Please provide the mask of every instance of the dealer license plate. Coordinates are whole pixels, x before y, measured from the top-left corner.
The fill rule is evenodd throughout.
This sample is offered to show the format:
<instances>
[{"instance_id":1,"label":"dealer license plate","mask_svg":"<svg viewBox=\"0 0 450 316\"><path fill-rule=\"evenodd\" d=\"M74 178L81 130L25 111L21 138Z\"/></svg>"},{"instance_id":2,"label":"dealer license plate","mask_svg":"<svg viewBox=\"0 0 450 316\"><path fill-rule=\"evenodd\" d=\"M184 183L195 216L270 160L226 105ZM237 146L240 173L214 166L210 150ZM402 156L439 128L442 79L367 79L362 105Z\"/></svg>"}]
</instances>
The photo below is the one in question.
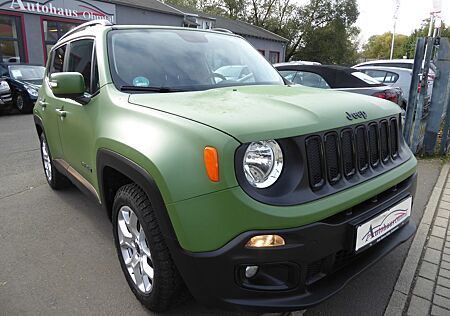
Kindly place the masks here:
<instances>
[{"instance_id":1,"label":"dealer license plate","mask_svg":"<svg viewBox=\"0 0 450 316\"><path fill-rule=\"evenodd\" d=\"M366 222L358 226L357 227L356 241L355 252L367 246L375 244L395 231L403 223L410 217L412 205L412 197L409 197L386 211Z\"/></svg>"}]
</instances>

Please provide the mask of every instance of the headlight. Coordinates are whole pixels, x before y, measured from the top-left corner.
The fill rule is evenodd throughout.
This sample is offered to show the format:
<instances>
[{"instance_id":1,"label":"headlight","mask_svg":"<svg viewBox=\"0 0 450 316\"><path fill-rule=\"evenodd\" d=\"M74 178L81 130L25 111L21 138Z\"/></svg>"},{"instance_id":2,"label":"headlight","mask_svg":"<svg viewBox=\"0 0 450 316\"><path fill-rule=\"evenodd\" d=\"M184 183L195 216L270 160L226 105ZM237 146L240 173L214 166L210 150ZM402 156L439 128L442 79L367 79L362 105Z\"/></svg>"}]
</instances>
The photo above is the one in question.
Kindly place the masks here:
<instances>
[{"instance_id":1,"label":"headlight","mask_svg":"<svg viewBox=\"0 0 450 316\"><path fill-rule=\"evenodd\" d=\"M38 96L38 91L32 88L27 88L28 93L32 96Z\"/></svg>"},{"instance_id":2,"label":"headlight","mask_svg":"<svg viewBox=\"0 0 450 316\"><path fill-rule=\"evenodd\" d=\"M5 81L0 81L0 87L1 89L5 89L5 90L10 88L8 83Z\"/></svg>"},{"instance_id":3,"label":"headlight","mask_svg":"<svg viewBox=\"0 0 450 316\"><path fill-rule=\"evenodd\" d=\"M243 159L244 172L247 180L253 187L260 188L267 188L276 182L280 175L283 167L283 156L282 151L278 143L273 140L253 142L248 146Z\"/></svg>"}]
</instances>

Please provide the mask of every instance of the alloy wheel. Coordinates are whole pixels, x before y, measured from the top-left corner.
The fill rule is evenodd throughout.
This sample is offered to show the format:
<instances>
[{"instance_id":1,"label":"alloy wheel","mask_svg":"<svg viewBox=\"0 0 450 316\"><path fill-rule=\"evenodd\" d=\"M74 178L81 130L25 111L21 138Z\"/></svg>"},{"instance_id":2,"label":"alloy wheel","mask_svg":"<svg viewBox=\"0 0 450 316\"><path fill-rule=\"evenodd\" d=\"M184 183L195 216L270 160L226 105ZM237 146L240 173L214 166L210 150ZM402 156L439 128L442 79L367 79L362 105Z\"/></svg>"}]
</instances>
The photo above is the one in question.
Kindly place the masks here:
<instances>
[{"instance_id":1,"label":"alloy wheel","mask_svg":"<svg viewBox=\"0 0 450 316\"><path fill-rule=\"evenodd\" d=\"M151 292L154 284L154 269L151 254L145 234L137 216L129 206L122 206L118 213L117 229L120 248L123 259L129 275L137 287L142 293L147 294Z\"/></svg>"},{"instance_id":2,"label":"alloy wheel","mask_svg":"<svg viewBox=\"0 0 450 316\"><path fill-rule=\"evenodd\" d=\"M52 168L51 161L49 153L47 144L45 139L44 139L41 144L42 157L43 161L44 168L45 174L49 182L50 181L52 180Z\"/></svg>"},{"instance_id":3,"label":"alloy wheel","mask_svg":"<svg viewBox=\"0 0 450 316\"><path fill-rule=\"evenodd\" d=\"M16 105L19 110L23 110L24 105L24 101L22 96L20 95L18 95L16 101Z\"/></svg>"}]
</instances>

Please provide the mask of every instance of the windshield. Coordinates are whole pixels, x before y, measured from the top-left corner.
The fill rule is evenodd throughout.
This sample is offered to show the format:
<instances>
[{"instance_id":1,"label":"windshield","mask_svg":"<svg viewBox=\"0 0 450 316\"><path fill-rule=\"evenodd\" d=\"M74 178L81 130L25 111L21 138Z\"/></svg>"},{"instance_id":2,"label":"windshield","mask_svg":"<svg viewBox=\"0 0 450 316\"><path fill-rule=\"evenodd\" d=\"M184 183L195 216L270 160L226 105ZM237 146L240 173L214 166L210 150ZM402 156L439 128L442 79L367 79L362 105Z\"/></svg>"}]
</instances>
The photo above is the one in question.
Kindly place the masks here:
<instances>
[{"instance_id":1,"label":"windshield","mask_svg":"<svg viewBox=\"0 0 450 316\"><path fill-rule=\"evenodd\" d=\"M138 29L140 30L115 30L110 32L108 36L108 45L109 61L114 83L119 87L123 89L147 91L145 88L155 87L179 91L202 90L226 86L245 85L284 85L282 78L278 73L249 43L239 37L200 31L182 30Z\"/></svg>"},{"instance_id":2,"label":"windshield","mask_svg":"<svg viewBox=\"0 0 450 316\"><path fill-rule=\"evenodd\" d=\"M13 66L9 66L9 68L10 74L13 79L20 80L30 81L39 80L43 80L45 71L45 67L40 66L20 65L15 65Z\"/></svg>"}]
</instances>

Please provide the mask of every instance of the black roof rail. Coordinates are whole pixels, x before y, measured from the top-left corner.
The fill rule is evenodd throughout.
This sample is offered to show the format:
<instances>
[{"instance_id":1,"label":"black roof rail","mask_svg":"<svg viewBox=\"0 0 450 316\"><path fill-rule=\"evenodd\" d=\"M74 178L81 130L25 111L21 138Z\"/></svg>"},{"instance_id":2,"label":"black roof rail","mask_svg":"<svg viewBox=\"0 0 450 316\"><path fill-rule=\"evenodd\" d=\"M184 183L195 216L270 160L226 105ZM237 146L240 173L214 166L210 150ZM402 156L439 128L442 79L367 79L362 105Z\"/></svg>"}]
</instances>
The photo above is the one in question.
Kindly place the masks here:
<instances>
[{"instance_id":1,"label":"black roof rail","mask_svg":"<svg viewBox=\"0 0 450 316\"><path fill-rule=\"evenodd\" d=\"M233 32L227 29L223 28L213 28L212 30L214 31L227 33L231 34L235 34Z\"/></svg>"},{"instance_id":2,"label":"black roof rail","mask_svg":"<svg viewBox=\"0 0 450 316\"><path fill-rule=\"evenodd\" d=\"M87 22L80 25L74 28L63 35L58 41L58 42L62 40L72 34L77 32L85 30L86 28L98 25L107 26L112 26L113 24L109 21L105 19L100 19L102 20L96 20Z\"/></svg>"}]
</instances>

